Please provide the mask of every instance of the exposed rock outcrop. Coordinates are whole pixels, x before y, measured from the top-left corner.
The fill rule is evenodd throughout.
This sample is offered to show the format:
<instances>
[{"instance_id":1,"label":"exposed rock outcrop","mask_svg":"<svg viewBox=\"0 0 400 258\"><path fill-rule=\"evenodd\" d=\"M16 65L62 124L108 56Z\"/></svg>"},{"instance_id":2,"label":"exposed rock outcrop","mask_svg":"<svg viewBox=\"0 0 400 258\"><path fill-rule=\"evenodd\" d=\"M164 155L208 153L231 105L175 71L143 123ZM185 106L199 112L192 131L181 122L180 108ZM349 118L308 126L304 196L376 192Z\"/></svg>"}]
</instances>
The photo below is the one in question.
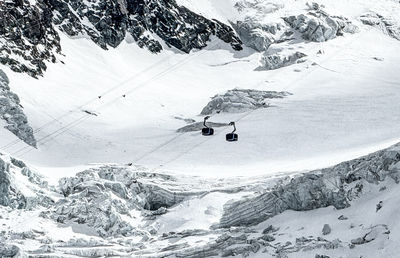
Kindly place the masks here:
<instances>
[{"instance_id":1,"label":"exposed rock outcrop","mask_svg":"<svg viewBox=\"0 0 400 258\"><path fill-rule=\"evenodd\" d=\"M255 90L251 89L234 89L230 90L223 94L219 94L213 97L211 101L202 109L201 115L209 115L215 113L223 112L232 113L238 113L256 109L261 108L265 108L269 106L268 100L276 98L283 98L292 94L286 92L264 91Z\"/></svg>"},{"instance_id":2,"label":"exposed rock outcrop","mask_svg":"<svg viewBox=\"0 0 400 258\"><path fill-rule=\"evenodd\" d=\"M0 63L6 65L16 72L21 72L29 74L31 76L36 77L46 70L46 62L56 62L57 58L57 54L61 53L60 38L52 23L53 11L50 7L47 0L43 0L35 1L37 4L29 4L33 1L21 0L16 1L1 1L0 6Z\"/></svg>"},{"instance_id":3,"label":"exposed rock outcrop","mask_svg":"<svg viewBox=\"0 0 400 258\"><path fill-rule=\"evenodd\" d=\"M200 49L206 46L211 36L215 35L226 43L230 43L233 49L238 50L242 49L241 42L231 27L216 20L210 20L179 5L173 0L168 1L144 0L104 0L85 2L78 0L39 0L35 1L22 0L18 1L7 1L0 4L0 33L0 63L7 65L16 72L25 72L34 77L41 76L46 69L46 62L57 62L57 54L61 53L60 39L56 27L71 37L88 37L105 50L109 47L117 47L128 35L134 39L140 47L145 47L155 53L162 51L162 46L157 38L161 38L168 45L187 53L194 49Z\"/></svg>"},{"instance_id":4,"label":"exposed rock outcrop","mask_svg":"<svg viewBox=\"0 0 400 258\"><path fill-rule=\"evenodd\" d=\"M383 225L376 225L369 228L367 233L363 236L355 239L352 239L351 242L354 245L360 245L368 243L375 240L375 239L383 237L388 239L389 237L390 231L387 225L381 224Z\"/></svg>"},{"instance_id":5,"label":"exposed rock outcrop","mask_svg":"<svg viewBox=\"0 0 400 258\"><path fill-rule=\"evenodd\" d=\"M268 54L268 52L265 52L260 61L262 65L258 67L257 70L273 70L288 66L295 64L304 62L306 60L303 58L307 56L303 53L297 52L286 54L278 53L272 54Z\"/></svg>"},{"instance_id":6,"label":"exposed rock outcrop","mask_svg":"<svg viewBox=\"0 0 400 258\"><path fill-rule=\"evenodd\" d=\"M368 12L370 13L363 14L360 18L360 19L363 24L375 27L379 29L386 34L391 37L395 39L400 40L400 25L395 23L393 20L383 17L383 16L373 12Z\"/></svg>"},{"instance_id":7,"label":"exposed rock outcrop","mask_svg":"<svg viewBox=\"0 0 400 258\"><path fill-rule=\"evenodd\" d=\"M20 105L20 101L17 95L10 90L9 84L9 80L5 73L0 69L0 118L6 121L7 125L5 127L19 138L26 143L31 146L36 147L36 140L33 133L33 130L28 123L27 117L23 112L22 106Z\"/></svg>"}]
</instances>

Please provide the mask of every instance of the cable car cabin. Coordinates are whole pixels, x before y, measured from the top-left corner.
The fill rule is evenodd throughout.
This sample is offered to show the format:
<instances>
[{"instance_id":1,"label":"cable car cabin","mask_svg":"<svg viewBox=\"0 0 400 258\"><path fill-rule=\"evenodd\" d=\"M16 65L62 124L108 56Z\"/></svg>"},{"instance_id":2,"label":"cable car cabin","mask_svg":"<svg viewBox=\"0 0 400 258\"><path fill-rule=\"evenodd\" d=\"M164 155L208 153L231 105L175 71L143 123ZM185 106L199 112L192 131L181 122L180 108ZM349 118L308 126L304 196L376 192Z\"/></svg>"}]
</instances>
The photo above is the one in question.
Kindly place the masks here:
<instances>
[{"instance_id":1,"label":"cable car cabin","mask_svg":"<svg viewBox=\"0 0 400 258\"><path fill-rule=\"evenodd\" d=\"M205 136L210 136L214 134L214 129L209 127L206 125L206 121L210 118L210 116L206 116L204 119L203 126L204 124L204 128L202 130L202 135Z\"/></svg>"},{"instance_id":2,"label":"cable car cabin","mask_svg":"<svg viewBox=\"0 0 400 258\"><path fill-rule=\"evenodd\" d=\"M234 133L229 133L227 134L226 135L226 141L231 142L238 141L238 134Z\"/></svg>"},{"instance_id":3,"label":"cable car cabin","mask_svg":"<svg viewBox=\"0 0 400 258\"><path fill-rule=\"evenodd\" d=\"M205 127L207 128L203 128L202 131L202 135L205 136L210 136L214 134L214 130L215 129L211 128Z\"/></svg>"},{"instance_id":4,"label":"cable car cabin","mask_svg":"<svg viewBox=\"0 0 400 258\"><path fill-rule=\"evenodd\" d=\"M231 123L228 124L231 125L232 125L234 129L231 133L226 134L226 141L231 142L239 141L238 140L238 134L235 133L236 129L235 122L231 122Z\"/></svg>"}]
</instances>

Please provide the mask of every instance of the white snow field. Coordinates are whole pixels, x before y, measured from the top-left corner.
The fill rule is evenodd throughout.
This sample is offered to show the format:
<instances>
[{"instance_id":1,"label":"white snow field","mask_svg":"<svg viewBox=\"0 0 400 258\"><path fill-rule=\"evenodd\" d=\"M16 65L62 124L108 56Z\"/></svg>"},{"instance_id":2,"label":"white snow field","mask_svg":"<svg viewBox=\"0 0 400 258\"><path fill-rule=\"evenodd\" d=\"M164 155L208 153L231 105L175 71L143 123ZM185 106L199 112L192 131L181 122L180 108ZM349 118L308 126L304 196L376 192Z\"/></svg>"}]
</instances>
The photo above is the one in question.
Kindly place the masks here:
<instances>
[{"instance_id":1,"label":"white snow field","mask_svg":"<svg viewBox=\"0 0 400 258\"><path fill-rule=\"evenodd\" d=\"M213 41L208 49L186 55L170 50L156 56L127 42L116 49L104 51L85 39L62 38L65 64L50 65L44 77L37 80L22 74L15 74L4 68L10 78L11 89L19 95L26 113L39 141L37 150L20 143L6 146L16 138L3 128L0 143L3 150L35 165L45 167L66 167L98 162L137 163L181 173L210 176L224 176L265 174L282 171L311 169L330 165L359 156L390 145L399 140L400 124L399 80L400 43L377 30L363 27L360 33L345 36L323 43L299 43L291 46L284 42L274 48L293 48L308 54L307 62L272 71L254 71L258 65L259 54L249 49L235 53L221 43ZM273 107L248 113L214 115L210 120L214 122L236 121L240 140L236 143L225 143L224 135L232 128L217 128L217 135L206 139L197 132L180 135L176 130L186 124L175 117L202 119L198 114L214 95L236 87L264 90L290 91L292 96L271 102ZM110 89L114 89L100 99L96 97ZM85 114L85 110L96 113L97 116ZM325 54L316 54L321 48ZM373 58L377 57L384 60L379 62ZM231 61L241 61L218 66Z\"/></svg>"}]
</instances>

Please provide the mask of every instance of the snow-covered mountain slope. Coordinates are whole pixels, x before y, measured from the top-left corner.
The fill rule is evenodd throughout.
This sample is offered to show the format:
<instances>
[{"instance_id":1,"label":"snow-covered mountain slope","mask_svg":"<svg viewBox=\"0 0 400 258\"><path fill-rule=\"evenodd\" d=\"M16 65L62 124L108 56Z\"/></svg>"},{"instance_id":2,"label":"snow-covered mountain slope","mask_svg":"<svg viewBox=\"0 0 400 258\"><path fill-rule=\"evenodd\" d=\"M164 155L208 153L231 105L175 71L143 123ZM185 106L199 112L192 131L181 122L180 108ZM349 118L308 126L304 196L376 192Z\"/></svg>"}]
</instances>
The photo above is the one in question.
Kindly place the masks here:
<instances>
[{"instance_id":1,"label":"snow-covered mountain slope","mask_svg":"<svg viewBox=\"0 0 400 258\"><path fill-rule=\"evenodd\" d=\"M399 231L397 206L399 145L384 149L400 141L400 65L400 5L397 0L371 1L319 0L314 3L302 0L277 1L273 0L190 0L164 1L106 0L86 1L64 0L0 1L0 70L6 74L0 82L0 111L0 222L5 228L0 238L0 255L6 256L59 257L77 256L190 257L228 256L238 254L260 257L397 257ZM210 114L209 124L215 126L215 136L203 137L199 130L205 114ZM239 142L225 142L225 134L232 131L231 120L236 122ZM30 132L29 139L37 148L31 147L24 132Z\"/></svg>"},{"instance_id":2,"label":"snow-covered mountain slope","mask_svg":"<svg viewBox=\"0 0 400 258\"><path fill-rule=\"evenodd\" d=\"M304 41L273 44L268 51L272 53L281 52L299 51L307 55L305 62L276 70L266 71L254 71L259 65L260 54L248 48L240 52L233 51L226 45L216 40L205 50L185 55L178 54L172 49L155 55L127 41L122 42L118 48L105 51L86 39L71 39L61 33L65 64L49 65L45 77L35 80L24 74L12 73L7 67L3 68L10 79L10 87L20 98L38 141L38 150L30 149L20 142L8 146L16 138L3 129L0 141L3 150L38 165L47 166L72 166L95 162L137 162L151 166L168 165L168 169L199 174L226 175L242 175L244 166L249 173L260 173L287 170L297 170L321 167L364 154L391 144L398 140L399 124L398 84L399 42L385 35L377 29L358 24L361 32L350 34L322 43ZM242 118L237 124L241 139L238 143L226 145L223 133L229 132L230 128L219 130L218 137L204 138L198 133L178 134L174 131L186 125L184 121L175 119L179 117L202 121L202 117L197 116L207 104L210 97L237 87L247 89L287 91L294 95L281 100L273 100L270 108L242 114L218 114L209 121L225 123ZM84 111L98 114L92 116Z\"/></svg>"}]
</instances>

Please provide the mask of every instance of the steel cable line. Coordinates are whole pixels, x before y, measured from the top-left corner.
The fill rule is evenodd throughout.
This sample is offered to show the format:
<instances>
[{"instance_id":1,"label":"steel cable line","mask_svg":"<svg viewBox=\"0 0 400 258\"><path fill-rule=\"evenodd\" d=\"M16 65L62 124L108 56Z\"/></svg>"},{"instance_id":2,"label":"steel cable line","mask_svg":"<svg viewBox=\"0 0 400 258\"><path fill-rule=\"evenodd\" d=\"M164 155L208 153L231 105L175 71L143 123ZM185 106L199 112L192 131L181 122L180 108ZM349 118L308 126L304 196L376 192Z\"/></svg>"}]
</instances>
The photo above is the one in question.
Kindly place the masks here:
<instances>
[{"instance_id":1,"label":"steel cable line","mask_svg":"<svg viewBox=\"0 0 400 258\"><path fill-rule=\"evenodd\" d=\"M122 96L126 96L139 89L146 85L155 79L161 78L164 75L178 68L189 61L191 59L207 52L204 51L199 51L194 54L185 58L185 59L178 62L172 66L163 71L141 84L129 91ZM36 142L40 143L43 140L48 138L54 135L51 139L52 139L63 133L69 129L79 124L91 116L90 114L85 114L85 115L53 132L43 137ZM15 155L27 149L30 149L27 151L19 155L24 155L28 153L34 149L34 148L28 145L12 153L11 155ZM122 98L124 98L120 96L97 108L97 110L101 109L109 105ZM219 41L209 45L210 46L216 45Z\"/></svg>"},{"instance_id":2,"label":"steel cable line","mask_svg":"<svg viewBox=\"0 0 400 258\"><path fill-rule=\"evenodd\" d=\"M164 145L162 146L161 147L168 145L171 141L172 143L174 139L178 138L179 137L175 137L171 140L168 140L168 142L161 145ZM129 94L136 90L136 89L137 88L133 89L127 92L126 94ZM85 117L83 117L77 120L77 124L79 124L81 119ZM69 124L73 125L70 127L74 126L75 122L73 122ZM244 117L237 120L238 121L239 121L244 118ZM198 53L205 53L200 51L199 51ZM191 58L194 56L190 56L187 58ZM150 81L152 80L152 79L145 83L146 84ZM145 156L140 158L141 159L143 158L147 155L143 155ZM255 110L251 111L248 115L252 112L254 111ZM111 103L115 101L117 100L113 100ZM153 150L151 153L150 151L150 154L154 152ZM176 69L178 67L177 65ZM60 135L62 133L61 131ZM87 117L89 116L84 116ZM196 146L193 148L194 149ZM218 43L217 41L216 43ZM183 61L185 61L184 59ZM174 70L173 68L172 70ZM310 72L312 72L311 70ZM63 129L62 127L61 129ZM209 140L208 138L207 140Z\"/></svg>"},{"instance_id":3,"label":"steel cable line","mask_svg":"<svg viewBox=\"0 0 400 258\"><path fill-rule=\"evenodd\" d=\"M55 118L35 129L33 132L34 133L40 132L43 129L52 124L56 122L61 122L58 120L60 120L74 112L79 110L88 105L114 91L127 83L132 80L135 79L150 70L160 65L169 59L171 57L167 57L159 61L137 73L136 73L125 80L114 86L108 89L100 94L77 107ZM0 147L0 149L8 148L11 147L20 142L20 141L21 140L17 139L5 145Z\"/></svg>"},{"instance_id":4,"label":"steel cable line","mask_svg":"<svg viewBox=\"0 0 400 258\"><path fill-rule=\"evenodd\" d=\"M177 136L175 136L163 143L156 147L146 154L141 156L138 160L141 160L149 155L150 155L165 146L173 142L177 139L183 135L184 134L180 134ZM206 139L206 140L194 146L184 153L180 154L176 157L169 161L165 163L160 165L161 166L168 164L178 159L182 156L196 148L206 142L210 140L211 139ZM179 62L173 66L178 66L171 69L173 70L182 65L189 59L195 56L196 55L193 55L188 57L180 63ZM256 110L252 110L241 117L237 120L235 121L237 122L243 119L248 116ZM308 75L318 69L318 67L316 67L308 72L302 79L303 79ZM356 40L354 39L349 44L348 43L346 48ZM335 55L330 56L323 61L325 61L333 57ZM206 53L205 51L201 52L200 50L198 55ZM126 93L128 94L136 90L137 89L134 89ZM342 50L337 52L342 52L345 48L342 48ZM152 80L151 78L150 80L144 83L145 84ZM165 73L163 72L158 75L162 75ZM63 133L64 132L62 132L55 136L57 136ZM220 130L220 132L216 134L218 135L222 132ZM26 152L27 153L34 149L32 149ZM291 85L290 81L287 85ZM168 69L164 72L169 72ZM296 79L292 81L298 81ZM111 102L111 103L115 101L116 100L112 101ZM21 154L24 155L25 153ZM214 42L217 43L219 42ZM86 118L88 117L87 115ZM80 123L79 121L78 124Z\"/></svg>"},{"instance_id":5,"label":"steel cable line","mask_svg":"<svg viewBox=\"0 0 400 258\"><path fill-rule=\"evenodd\" d=\"M205 143L210 140L212 139L210 138L206 138L205 140L187 149L179 154L175 157L168 161L154 167L152 171L153 172L157 170L157 167L161 167L173 162L179 159L179 158L192 151L201 145ZM323 60L323 62L325 62L331 59L339 53L344 51L346 49L360 37L362 36L360 35L354 39L345 46L347 47L342 48L338 51ZM309 71L299 79L295 79L287 83L286 86L288 86L294 83L305 79L305 77L314 72L320 68L324 68L321 66L316 66L315 68ZM178 136L171 138L173 139L166 141L169 143L165 144L161 144L161 148L159 146L155 148L151 152L150 150L149 155L153 153L165 146L173 142L175 139L180 137L183 133ZM257 110L257 108L246 113L234 122L238 122L249 116L251 114ZM222 132L226 132L226 130L221 130L215 134L216 136L222 133ZM145 157L141 157L139 160L143 159Z\"/></svg>"},{"instance_id":6,"label":"steel cable line","mask_svg":"<svg viewBox=\"0 0 400 258\"><path fill-rule=\"evenodd\" d=\"M58 122L63 118L67 116L73 112L78 110L84 107L98 99L103 97L132 80L143 74L152 69L158 66L171 58L168 56L163 59L151 65L139 72L134 74L118 84L97 95L97 96L72 110L71 110L56 118L55 118L35 129L33 132L34 133L40 132L42 129L55 122ZM14 146L14 145L19 143L21 141L18 139L15 140L7 144L0 147L0 149L8 148ZM40 21L38 19L38 24L34 26L26 27L23 29L36 27L39 25L45 25ZM13 17L16 20L15 18Z\"/></svg>"},{"instance_id":7,"label":"steel cable line","mask_svg":"<svg viewBox=\"0 0 400 258\"><path fill-rule=\"evenodd\" d=\"M157 169L157 167L161 167L171 163L177 160L183 156L189 153L200 146L209 141L214 137L207 137L206 139L183 151L179 154L173 158L168 161L161 164L153 168L152 172L156 171ZM238 119L234 121L236 123L247 117L251 114L257 110L258 109L254 109L248 112L247 112ZM219 131L214 135L216 136L220 135L222 132L226 132L227 130L228 129L224 129ZM183 133L179 135L179 136L183 135ZM179 137L174 137L177 138Z\"/></svg>"},{"instance_id":8,"label":"steel cable line","mask_svg":"<svg viewBox=\"0 0 400 258\"><path fill-rule=\"evenodd\" d=\"M45 124L34 130L34 134L40 131L44 128L51 124L60 120L71 113L82 108L87 105L104 96L111 92L127 83L137 77L137 76L142 74L158 66L171 58L172 57L168 56L138 73L130 77L124 81L113 87L107 90L100 95L97 96L87 102L68 112L52 120L51 120ZM19 143L21 141L17 139L5 145L0 147L0 149L8 148L13 146ZM205 53L199 50L199 51L194 54L194 55L187 57L187 59L195 57L196 55L200 55ZM211 47L220 42L217 41L215 42L208 45L208 46ZM226 33L223 35L228 35L232 33L234 31L230 31ZM129 91L129 92L124 95L126 95L131 93L133 91ZM184 62L188 61L187 60L185 58Z\"/></svg>"}]
</instances>

